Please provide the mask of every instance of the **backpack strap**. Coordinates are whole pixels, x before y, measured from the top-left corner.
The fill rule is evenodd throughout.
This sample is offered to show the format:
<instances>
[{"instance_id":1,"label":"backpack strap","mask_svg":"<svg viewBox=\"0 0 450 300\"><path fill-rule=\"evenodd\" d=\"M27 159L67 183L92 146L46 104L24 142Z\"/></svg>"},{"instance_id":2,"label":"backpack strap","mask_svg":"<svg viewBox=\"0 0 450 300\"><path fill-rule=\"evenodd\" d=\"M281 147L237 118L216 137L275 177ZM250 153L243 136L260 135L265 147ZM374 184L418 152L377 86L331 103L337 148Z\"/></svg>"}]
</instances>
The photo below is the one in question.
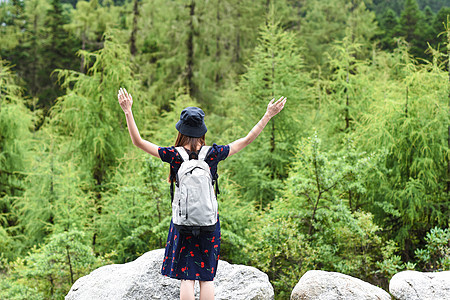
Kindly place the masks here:
<instances>
[{"instance_id":1,"label":"backpack strap","mask_svg":"<svg viewBox=\"0 0 450 300\"><path fill-rule=\"evenodd\" d=\"M171 167L170 169L170 181L171 185L170 186L171 202L173 202L174 194L174 184L175 182L178 186L177 178L177 174L175 174ZM179 154L183 162L184 161L189 160L186 150L182 147L175 147L175 151Z\"/></svg>"},{"instance_id":2,"label":"backpack strap","mask_svg":"<svg viewBox=\"0 0 450 300\"><path fill-rule=\"evenodd\" d=\"M170 190L171 198L171 202L173 202L174 196L174 184L175 176L173 174L172 168L170 172L171 173L170 176Z\"/></svg>"},{"instance_id":3,"label":"backpack strap","mask_svg":"<svg viewBox=\"0 0 450 300\"><path fill-rule=\"evenodd\" d=\"M215 187L215 194L217 199L217 195L220 194L219 186L218 183L218 179L219 177L217 173L216 174L216 178L214 179Z\"/></svg>"},{"instance_id":4,"label":"backpack strap","mask_svg":"<svg viewBox=\"0 0 450 300\"><path fill-rule=\"evenodd\" d=\"M183 160L184 161L189 161L189 156L185 149L183 148L185 147L177 147L175 148Z\"/></svg>"},{"instance_id":5,"label":"backpack strap","mask_svg":"<svg viewBox=\"0 0 450 300\"><path fill-rule=\"evenodd\" d=\"M209 146L203 146L200 151L200 152L198 156L198 160L205 160L208 153L211 147Z\"/></svg>"},{"instance_id":6,"label":"backpack strap","mask_svg":"<svg viewBox=\"0 0 450 300\"><path fill-rule=\"evenodd\" d=\"M199 154L199 159L205 160L209 153L211 148L211 146L203 146ZM218 184L218 174L217 171L215 177L212 178L212 183L214 187L215 185L215 193L217 199L217 195L221 193L220 192Z\"/></svg>"}]
</instances>

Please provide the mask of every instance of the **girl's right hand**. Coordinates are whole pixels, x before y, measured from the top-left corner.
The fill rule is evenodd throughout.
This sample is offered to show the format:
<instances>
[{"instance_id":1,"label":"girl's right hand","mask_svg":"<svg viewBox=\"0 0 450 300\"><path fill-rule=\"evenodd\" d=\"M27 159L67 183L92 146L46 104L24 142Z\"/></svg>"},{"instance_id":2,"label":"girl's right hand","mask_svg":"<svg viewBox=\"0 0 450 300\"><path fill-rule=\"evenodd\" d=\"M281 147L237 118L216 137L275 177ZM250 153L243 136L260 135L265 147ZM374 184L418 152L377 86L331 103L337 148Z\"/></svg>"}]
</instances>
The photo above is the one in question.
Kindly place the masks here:
<instances>
[{"instance_id":1,"label":"girl's right hand","mask_svg":"<svg viewBox=\"0 0 450 300\"><path fill-rule=\"evenodd\" d=\"M277 114L282 110L286 102L287 97L282 97L279 99L274 103L275 98L274 98L269 102L266 113L269 117L270 118L274 117Z\"/></svg>"},{"instance_id":2,"label":"girl's right hand","mask_svg":"<svg viewBox=\"0 0 450 300\"><path fill-rule=\"evenodd\" d=\"M123 88L120 88L118 94L118 100L121 107L125 114L131 112L131 109L133 102L132 96Z\"/></svg>"}]
</instances>

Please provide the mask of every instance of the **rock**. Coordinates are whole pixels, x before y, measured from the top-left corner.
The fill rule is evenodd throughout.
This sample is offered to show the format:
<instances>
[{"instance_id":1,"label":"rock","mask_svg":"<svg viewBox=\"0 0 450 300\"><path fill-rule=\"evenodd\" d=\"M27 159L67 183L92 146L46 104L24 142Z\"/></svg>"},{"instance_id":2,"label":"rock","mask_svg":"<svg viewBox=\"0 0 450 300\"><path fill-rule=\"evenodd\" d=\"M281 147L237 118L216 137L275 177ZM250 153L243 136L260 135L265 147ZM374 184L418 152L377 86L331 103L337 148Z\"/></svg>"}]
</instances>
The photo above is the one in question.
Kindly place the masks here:
<instances>
[{"instance_id":1,"label":"rock","mask_svg":"<svg viewBox=\"0 0 450 300\"><path fill-rule=\"evenodd\" d=\"M423 300L427 300L450 299L450 271L436 272L403 271L394 275L390 281L389 288L390 293L397 299L401 300L405 299L412 300L418 299Z\"/></svg>"},{"instance_id":2,"label":"rock","mask_svg":"<svg viewBox=\"0 0 450 300\"><path fill-rule=\"evenodd\" d=\"M317 270L312 270L305 273L301 278L291 294L291 300L312 300L316 299L325 300L336 300L340 299L351 300L373 299L384 300L390 300L391 298L387 292L380 288L372 285L359 279L343 274L335 272L329 272Z\"/></svg>"},{"instance_id":3,"label":"rock","mask_svg":"<svg viewBox=\"0 0 450 300\"><path fill-rule=\"evenodd\" d=\"M102 300L127 299L131 300L148 299L179 299L179 289L180 281L163 276L160 271L164 253L164 249L158 249L146 253L134 261L123 264L116 264L103 266L80 278L75 282L65 298L67 300ZM229 264L225 261L219 260L218 268L214 282L215 288L215 299L243 299L262 300L274 298L274 292L266 274L253 267ZM196 281L196 300L199 296L199 287Z\"/></svg>"}]
</instances>

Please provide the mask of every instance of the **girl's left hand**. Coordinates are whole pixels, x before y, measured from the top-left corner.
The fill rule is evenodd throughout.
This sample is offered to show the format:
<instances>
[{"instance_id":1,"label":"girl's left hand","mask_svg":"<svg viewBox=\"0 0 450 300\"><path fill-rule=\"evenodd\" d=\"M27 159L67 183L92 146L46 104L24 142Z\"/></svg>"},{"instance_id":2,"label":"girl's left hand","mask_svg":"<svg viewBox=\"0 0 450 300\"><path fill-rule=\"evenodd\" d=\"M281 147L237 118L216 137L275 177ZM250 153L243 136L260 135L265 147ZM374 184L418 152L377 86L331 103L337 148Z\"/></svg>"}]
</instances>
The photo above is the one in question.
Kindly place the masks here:
<instances>
[{"instance_id":1,"label":"girl's left hand","mask_svg":"<svg viewBox=\"0 0 450 300\"><path fill-rule=\"evenodd\" d=\"M131 112L131 110L133 102L132 96L123 88L120 88L118 94L118 100L121 107L125 114Z\"/></svg>"}]
</instances>

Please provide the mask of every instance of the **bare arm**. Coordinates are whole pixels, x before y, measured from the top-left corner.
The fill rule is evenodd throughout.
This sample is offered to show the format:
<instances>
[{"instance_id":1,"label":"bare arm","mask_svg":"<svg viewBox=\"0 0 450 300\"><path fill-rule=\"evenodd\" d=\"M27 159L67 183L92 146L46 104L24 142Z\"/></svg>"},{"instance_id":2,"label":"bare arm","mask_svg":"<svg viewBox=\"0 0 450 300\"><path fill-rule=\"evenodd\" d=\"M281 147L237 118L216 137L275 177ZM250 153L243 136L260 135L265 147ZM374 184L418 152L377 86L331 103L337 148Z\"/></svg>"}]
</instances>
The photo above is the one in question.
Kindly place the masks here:
<instances>
[{"instance_id":1,"label":"bare arm","mask_svg":"<svg viewBox=\"0 0 450 300\"><path fill-rule=\"evenodd\" d=\"M120 105L124 112L126 117L127 125L133 144L152 155L158 158L160 158L158 151L158 146L152 143L141 138L137 127L135 123L131 108L133 103L132 96L128 94L126 90L121 88L118 93L118 100Z\"/></svg>"},{"instance_id":2,"label":"bare arm","mask_svg":"<svg viewBox=\"0 0 450 300\"><path fill-rule=\"evenodd\" d=\"M258 135L259 135L270 120L273 117L280 112L283 108L286 102L286 98L282 96L279 100L274 103L275 98L271 100L268 105L267 110L265 114L262 118L245 137L239 139L229 144L230 150L228 156L230 156L240 151L254 141Z\"/></svg>"}]
</instances>

